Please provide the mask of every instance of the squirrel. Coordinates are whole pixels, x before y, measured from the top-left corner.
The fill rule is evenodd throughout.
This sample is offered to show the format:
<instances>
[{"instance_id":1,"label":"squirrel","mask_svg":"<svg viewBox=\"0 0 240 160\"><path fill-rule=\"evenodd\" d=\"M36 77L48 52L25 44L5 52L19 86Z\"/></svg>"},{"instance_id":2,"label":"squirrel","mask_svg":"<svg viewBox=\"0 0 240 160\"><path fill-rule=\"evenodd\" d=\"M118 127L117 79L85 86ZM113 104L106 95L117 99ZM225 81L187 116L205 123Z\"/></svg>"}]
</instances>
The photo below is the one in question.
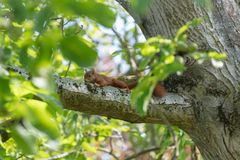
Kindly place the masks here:
<instances>
[{"instance_id":1,"label":"squirrel","mask_svg":"<svg viewBox=\"0 0 240 160\"><path fill-rule=\"evenodd\" d=\"M87 72L86 72L84 76L84 80L87 82L93 83L101 87L108 86L112 86L118 88L124 89L131 90L136 87L138 83L137 80L135 80L129 84L121 80L116 79L111 77L106 77L108 76L98 74L95 70L91 70ZM166 90L164 86L160 84L157 84L154 89L153 94L154 96L158 97L162 97L166 94Z\"/></svg>"},{"instance_id":2,"label":"squirrel","mask_svg":"<svg viewBox=\"0 0 240 160\"><path fill-rule=\"evenodd\" d=\"M93 83L101 87L108 86L112 86L118 88L125 89L129 90L128 85L128 84L120 80L102 75L98 74L95 70L91 70L87 72L86 72L84 76L84 80L87 82Z\"/></svg>"}]
</instances>

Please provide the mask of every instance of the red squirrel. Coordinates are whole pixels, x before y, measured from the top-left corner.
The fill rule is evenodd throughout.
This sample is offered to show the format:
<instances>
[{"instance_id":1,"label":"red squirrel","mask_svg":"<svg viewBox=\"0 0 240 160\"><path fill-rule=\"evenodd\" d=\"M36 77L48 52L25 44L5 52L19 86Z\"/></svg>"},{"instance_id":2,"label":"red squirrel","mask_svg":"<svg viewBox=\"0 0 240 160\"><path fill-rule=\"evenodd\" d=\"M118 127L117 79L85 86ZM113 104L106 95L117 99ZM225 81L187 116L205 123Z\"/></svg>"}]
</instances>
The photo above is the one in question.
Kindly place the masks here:
<instances>
[{"instance_id":1,"label":"red squirrel","mask_svg":"<svg viewBox=\"0 0 240 160\"><path fill-rule=\"evenodd\" d=\"M108 86L112 86L118 88L124 89L131 90L136 87L138 82L136 81L134 81L128 84L125 82L120 80L114 79L116 78L106 77L108 76L98 74L95 70L91 70L91 71L86 72L84 76L84 80L87 82L93 83L101 87ZM157 84L154 89L153 94L154 96L159 97L163 97L166 93L165 87L160 84Z\"/></svg>"},{"instance_id":2,"label":"red squirrel","mask_svg":"<svg viewBox=\"0 0 240 160\"><path fill-rule=\"evenodd\" d=\"M84 80L87 82L94 83L101 87L107 86L111 86L123 89L128 89L128 87L127 83L124 82L120 80L102 75L99 74L94 71L96 70L92 70L87 72L86 72L84 76Z\"/></svg>"}]
</instances>

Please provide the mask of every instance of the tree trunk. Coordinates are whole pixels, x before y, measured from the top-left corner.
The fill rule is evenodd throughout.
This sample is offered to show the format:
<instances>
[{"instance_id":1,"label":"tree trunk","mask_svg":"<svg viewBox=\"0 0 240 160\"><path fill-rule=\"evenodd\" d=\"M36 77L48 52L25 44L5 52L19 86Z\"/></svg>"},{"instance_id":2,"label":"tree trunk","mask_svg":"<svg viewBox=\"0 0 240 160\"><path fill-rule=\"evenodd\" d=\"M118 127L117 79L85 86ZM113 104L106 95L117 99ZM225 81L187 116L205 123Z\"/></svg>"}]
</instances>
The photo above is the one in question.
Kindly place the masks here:
<instances>
[{"instance_id":1,"label":"tree trunk","mask_svg":"<svg viewBox=\"0 0 240 160\"><path fill-rule=\"evenodd\" d=\"M129 3L123 0L117 0L136 20L146 37L156 36L160 34L166 37L170 37L174 36L177 30L183 25L194 18L205 17L205 21L200 26L189 31L189 39L199 45L201 49L208 50L215 50L221 52L226 52L228 55L228 60L224 62L224 67L220 69L214 68L208 62L201 65L195 65L191 67L181 76L171 76L166 83L168 90L177 93L183 97L187 97L191 107L193 115L190 122L184 122L189 125L176 124L189 134L200 150L205 159L224 159L240 159L240 70L240 12L239 8L240 4L240 0L213 0L213 9L212 11L199 7L194 0L153 0L148 11L144 16L140 16L133 12Z\"/></svg>"}]
</instances>

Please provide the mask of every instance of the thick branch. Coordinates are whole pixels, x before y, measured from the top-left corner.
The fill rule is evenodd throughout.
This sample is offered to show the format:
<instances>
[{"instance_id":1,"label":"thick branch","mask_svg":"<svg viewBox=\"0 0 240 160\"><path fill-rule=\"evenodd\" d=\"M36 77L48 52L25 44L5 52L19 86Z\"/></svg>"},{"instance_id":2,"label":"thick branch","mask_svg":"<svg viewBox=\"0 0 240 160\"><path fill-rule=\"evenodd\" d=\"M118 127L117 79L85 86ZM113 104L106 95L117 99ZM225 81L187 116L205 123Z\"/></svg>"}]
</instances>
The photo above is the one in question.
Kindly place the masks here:
<instances>
[{"instance_id":1,"label":"thick branch","mask_svg":"<svg viewBox=\"0 0 240 160\"><path fill-rule=\"evenodd\" d=\"M189 107L190 105L187 99L183 97L176 94L170 93L166 96L162 98L153 98L146 116L142 117L139 116L133 107L130 106L130 95L127 91L118 89L113 87L108 87L100 88L95 86L91 84L80 83L74 80L68 79L57 79L58 91L62 102L67 109L83 112L91 114L107 116L107 117L119 119L134 123L160 123L178 125L190 125L185 123L191 122L193 115L192 109Z\"/></svg>"}]
</instances>

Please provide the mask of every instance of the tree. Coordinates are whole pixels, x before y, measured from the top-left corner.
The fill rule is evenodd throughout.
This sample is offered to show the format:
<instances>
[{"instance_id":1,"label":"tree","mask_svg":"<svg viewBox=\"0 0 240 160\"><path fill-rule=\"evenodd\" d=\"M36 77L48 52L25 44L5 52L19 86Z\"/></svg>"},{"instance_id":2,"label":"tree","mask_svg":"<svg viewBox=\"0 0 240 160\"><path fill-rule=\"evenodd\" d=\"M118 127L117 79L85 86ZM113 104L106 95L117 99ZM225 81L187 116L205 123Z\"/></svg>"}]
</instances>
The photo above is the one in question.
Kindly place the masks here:
<instances>
[{"instance_id":1,"label":"tree","mask_svg":"<svg viewBox=\"0 0 240 160\"><path fill-rule=\"evenodd\" d=\"M239 145L238 137L239 133L239 114L238 110L239 104L239 43L239 2L226 0L214 0L212 3L213 7L212 11L197 7L193 1L153 1L149 8L148 14L141 16L134 14L128 4L124 1L119 0L119 2L141 25L146 37L156 36L158 33L167 37L171 37L181 25L193 18L203 16L207 17L204 23L196 29L190 31L190 40L196 42L201 48L206 50L213 49L220 52L227 52L229 58L224 63L223 68L219 69L214 68L206 64L190 68L181 76L174 76L168 79L167 83L170 91L175 92L174 96L170 97L172 104L167 106L166 111L164 105L157 111L153 109L149 114L149 118L143 119L147 121L153 117L155 117L151 120L165 122L159 118L162 114L166 116L169 123L180 127L190 135L198 147L205 159L239 159L239 153L237 149Z\"/></svg>"},{"instance_id":2,"label":"tree","mask_svg":"<svg viewBox=\"0 0 240 160\"><path fill-rule=\"evenodd\" d=\"M223 68L215 68L207 61L200 65L196 64L190 67L181 75L171 75L165 82L168 93L164 98L154 98L148 106L147 115L141 116L130 104L129 93L115 88L97 88L91 84L79 83L74 80L56 77L57 92L63 105L66 109L78 111L91 114L100 115L123 120L134 123L158 123L177 126L187 132L196 144L205 159L238 159L239 155L238 148L240 143L238 139L239 127L238 109L239 101L239 73L238 68L239 58L238 54L239 50L238 35L239 37L239 5L236 1L224 0L214 0L212 4L213 11L196 5L196 2L191 0L183 1L163 1L153 0L147 8L147 13L138 12L132 7L128 1L122 0L117 0L133 17L139 25L147 38L156 36L159 34L169 38L174 36L178 29L185 24L195 18L201 17L205 17L205 21L201 25L196 28L189 30L188 36L191 42L197 43L201 50L214 50L220 52L227 52L228 58L224 63ZM59 52L55 48L59 47L63 55L83 67L91 65L96 57L95 51L82 38L78 39L74 36L68 36L77 31L80 27L74 25L65 31L63 24L61 30L57 30L55 24L48 21L57 13L53 13L52 7L40 5L41 2L34 3L25 11L24 6L28 6L26 1L21 1L11 0L5 5L9 5L13 12L1 13L8 17L14 17L14 22L7 26L1 26L7 32L9 39L18 41L15 45L21 46L8 45L9 41L6 37L1 40L5 45L2 52L5 56L11 50L21 53L19 57L21 65L29 71L32 69L31 73L33 77L48 77L49 74L37 69L42 64L48 64L43 67L47 69L50 65L46 59L50 59L53 51ZM62 3L55 5L58 2L53 0L49 3L58 11L57 15L62 12L71 18L75 18L75 14L88 17L107 27L111 26L113 20L114 14L103 5L89 2L78 2L83 4L78 6L74 5L75 1L61 1ZM47 117L45 122L40 118L47 114L45 110L37 109L32 101L27 101L27 111L18 109L18 113L19 117L25 116L37 129L44 131L51 137L56 137L59 133L54 125L47 123L47 121L51 121L51 116ZM35 93L29 92L20 98L39 99L54 107L54 111L58 110L58 106L57 101L53 100L51 96L37 90ZM4 77L0 79L2 84L6 84L0 90L8 93L3 94L0 104L7 105L14 109L14 104L20 106L20 103L8 103L10 94L9 83L9 78ZM24 128L18 125L10 128L12 135L18 143L23 142L29 142L30 137L22 135ZM97 18L96 13L89 12L85 9L88 5L99 11L100 7L105 9L104 15L109 15L102 18ZM27 13L33 12L35 6L38 6L38 14L29 18ZM34 18L36 18L37 25L34 26L24 19ZM33 38L32 28L42 36ZM41 56L36 56L38 60L32 60L37 51L42 52ZM89 57L85 58L77 58L83 55L83 51L89 53ZM28 153L33 150L29 147L22 148ZM54 17L64 24L64 18L60 17ZM10 64L15 62L19 63L17 59L11 59ZM60 47L55 45L54 41L59 41ZM34 78L33 83L37 84L39 79ZM49 26L57 31L45 29ZM2 108L2 111L9 112L7 108ZM16 124L16 119L9 121ZM63 39L58 33L62 32ZM42 86L46 88L52 85ZM21 42L20 36L24 38ZM24 30L19 30L22 26ZM71 50L69 46L74 46ZM75 46L80 47L77 50ZM18 70L10 67L10 69ZM33 86L32 90L36 90ZM26 147L30 145L26 143ZM26 72L21 71L21 74ZM75 42L74 44L68 42Z\"/></svg>"}]
</instances>

